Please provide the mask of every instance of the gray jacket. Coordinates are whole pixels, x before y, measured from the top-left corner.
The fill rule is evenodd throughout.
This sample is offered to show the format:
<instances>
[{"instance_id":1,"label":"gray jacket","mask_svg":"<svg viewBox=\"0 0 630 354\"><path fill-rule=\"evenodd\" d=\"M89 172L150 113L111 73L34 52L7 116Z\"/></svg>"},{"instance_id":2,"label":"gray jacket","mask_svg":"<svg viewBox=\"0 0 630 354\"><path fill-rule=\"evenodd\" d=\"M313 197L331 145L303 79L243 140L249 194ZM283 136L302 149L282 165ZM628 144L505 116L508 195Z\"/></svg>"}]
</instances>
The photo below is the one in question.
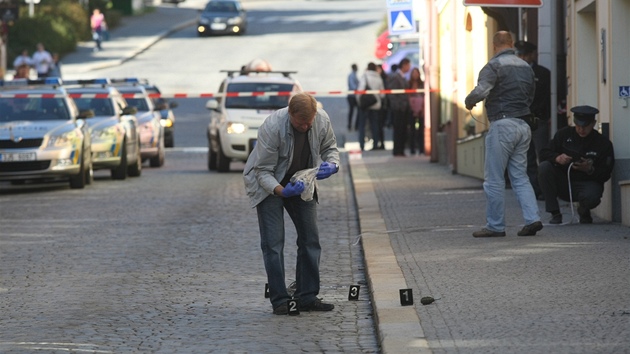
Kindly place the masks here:
<instances>
[{"instance_id":1,"label":"gray jacket","mask_svg":"<svg viewBox=\"0 0 630 354\"><path fill-rule=\"evenodd\" d=\"M387 94L391 109L402 110L406 110L410 108L409 99L408 95L404 94ZM389 75L387 89L407 89L407 81L402 71L398 70L397 71Z\"/></svg>"},{"instance_id":2,"label":"gray jacket","mask_svg":"<svg viewBox=\"0 0 630 354\"><path fill-rule=\"evenodd\" d=\"M487 64L480 71L477 85L465 99L466 106L472 106L481 100L486 99L485 105L489 121L494 121L503 118L509 117L513 118L520 117L530 114L530 106L533 100L535 91L535 75L530 65L515 54L515 50L511 48L502 51L493 56Z\"/></svg>"},{"instance_id":3,"label":"gray jacket","mask_svg":"<svg viewBox=\"0 0 630 354\"><path fill-rule=\"evenodd\" d=\"M293 158L294 143L293 132L289 119L288 106L271 114L259 128L257 142L246 163L243 175L246 192L250 199L250 206L253 208L273 193L274 189L284 177ZM328 114L322 109L318 109L314 122L308 133L312 159L309 168L316 167L323 161L339 164L339 153L335 135Z\"/></svg>"}]
</instances>

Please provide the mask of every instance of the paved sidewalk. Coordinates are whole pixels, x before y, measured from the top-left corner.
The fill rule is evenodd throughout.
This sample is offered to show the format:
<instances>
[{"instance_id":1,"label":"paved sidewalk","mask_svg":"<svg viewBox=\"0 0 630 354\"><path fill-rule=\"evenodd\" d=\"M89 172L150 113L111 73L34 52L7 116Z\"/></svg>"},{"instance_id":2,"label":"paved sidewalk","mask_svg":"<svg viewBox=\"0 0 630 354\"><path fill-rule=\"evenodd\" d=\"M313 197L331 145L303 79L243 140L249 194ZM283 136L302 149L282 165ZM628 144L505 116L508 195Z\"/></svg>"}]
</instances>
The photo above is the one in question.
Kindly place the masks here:
<instances>
[{"instance_id":1,"label":"paved sidewalk","mask_svg":"<svg viewBox=\"0 0 630 354\"><path fill-rule=\"evenodd\" d=\"M198 15L197 10L190 8L167 6L156 6L152 12L138 16L128 17L123 17L121 26L110 31L110 40L102 43L103 51L94 52L95 42L87 42L79 43L77 51L66 56L62 60L63 65L62 70L65 79L75 79L82 78L84 74L91 71L118 65L133 58L172 33L196 23Z\"/></svg>"},{"instance_id":2,"label":"paved sidewalk","mask_svg":"<svg viewBox=\"0 0 630 354\"><path fill-rule=\"evenodd\" d=\"M629 227L597 220L591 225L569 224L545 227L536 237L517 237L516 232L522 225L519 208L512 192L506 191L507 238L473 239L471 233L485 225L485 199L480 180L452 174L445 166L429 162L425 156L393 158L390 151L368 151L361 156L350 152L350 165L358 209L369 282L372 289L379 336L384 353L628 353L630 349L630 252ZM154 13L124 19L122 26L111 31L112 41L104 42L104 52L92 52L93 43L82 44L77 52L63 58L65 72L79 75L100 68L119 64L135 56L175 30L193 24L196 18L195 9L158 7ZM400 306L399 289L413 289L414 306ZM435 303L424 306L419 303L423 296L435 297ZM570 209L564 205L565 221L571 220Z\"/></svg>"},{"instance_id":3,"label":"paved sidewalk","mask_svg":"<svg viewBox=\"0 0 630 354\"><path fill-rule=\"evenodd\" d=\"M450 173L447 167L430 162L426 156L394 158L388 150L356 155L350 159L369 279L372 288L379 335L384 353L630 353L630 227L595 219L592 225L572 224L570 207L562 203L565 225L548 225L534 237L519 237L515 234L524 225L514 192L506 190L507 238L474 239L471 234L485 224L485 198L480 180ZM399 289L413 289L414 306L400 306ZM433 304L422 306L419 299L428 295L436 299ZM543 212L543 221L548 222L548 216ZM543 201L538 206L544 211Z\"/></svg>"}]
</instances>

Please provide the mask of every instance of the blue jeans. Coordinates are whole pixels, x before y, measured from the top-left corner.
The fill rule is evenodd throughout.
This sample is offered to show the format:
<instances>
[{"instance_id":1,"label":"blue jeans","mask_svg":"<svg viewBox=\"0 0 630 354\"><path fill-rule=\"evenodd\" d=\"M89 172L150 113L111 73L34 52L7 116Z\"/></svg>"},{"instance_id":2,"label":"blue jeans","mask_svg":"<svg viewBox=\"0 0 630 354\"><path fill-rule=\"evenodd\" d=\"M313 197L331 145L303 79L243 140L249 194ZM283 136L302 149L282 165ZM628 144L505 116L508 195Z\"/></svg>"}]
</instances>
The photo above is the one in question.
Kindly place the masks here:
<instances>
[{"instance_id":1,"label":"blue jeans","mask_svg":"<svg viewBox=\"0 0 630 354\"><path fill-rule=\"evenodd\" d=\"M527 165L527 153L531 139L531 130L524 120L516 118L504 118L490 123L490 127L485 139L485 162L484 181L483 185L487 200L486 215L487 222L486 228L492 231L501 232L505 230L505 170L507 169L511 184L521 208L526 225L540 220L539 212L535 194L531 185L526 171Z\"/></svg>"},{"instance_id":2,"label":"blue jeans","mask_svg":"<svg viewBox=\"0 0 630 354\"><path fill-rule=\"evenodd\" d=\"M284 213L285 208L296 228L297 236L296 290L294 297L299 298L301 304L308 304L316 300L320 288L319 265L321 251L317 223L316 198L307 202L302 200L299 196L288 198L283 198L272 195L263 200L257 207L262 250L264 263L267 274L271 303L274 308L284 303L291 298L286 290L284 259L283 253L285 240Z\"/></svg>"}]
</instances>

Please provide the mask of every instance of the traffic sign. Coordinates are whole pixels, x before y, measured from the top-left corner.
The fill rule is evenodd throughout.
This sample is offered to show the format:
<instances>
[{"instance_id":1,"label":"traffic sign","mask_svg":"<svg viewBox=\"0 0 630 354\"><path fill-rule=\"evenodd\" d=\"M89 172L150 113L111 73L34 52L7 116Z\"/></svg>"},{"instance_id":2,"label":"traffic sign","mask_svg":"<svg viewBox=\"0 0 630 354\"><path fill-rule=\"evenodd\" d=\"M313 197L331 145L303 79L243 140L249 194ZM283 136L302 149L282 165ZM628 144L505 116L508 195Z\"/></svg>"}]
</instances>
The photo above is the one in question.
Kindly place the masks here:
<instances>
[{"instance_id":1,"label":"traffic sign","mask_svg":"<svg viewBox=\"0 0 630 354\"><path fill-rule=\"evenodd\" d=\"M390 35L395 35L399 34L412 33L416 31L415 21L413 21L412 10L411 8L401 9L389 9L388 23L389 27L389 31Z\"/></svg>"},{"instance_id":2,"label":"traffic sign","mask_svg":"<svg viewBox=\"0 0 630 354\"><path fill-rule=\"evenodd\" d=\"M619 97L622 98L626 98L630 97L630 86L619 86Z\"/></svg>"},{"instance_id":3,"label":"traffic sign","mask_svg":"<svg viewBox=\"0 0 630 354\"><path fill-rule=\"evenodd\" d=\"M500 7L540 7L543 5L542 0L463 0L464 6L477 6Z\"/></svg>"}]
</instances>

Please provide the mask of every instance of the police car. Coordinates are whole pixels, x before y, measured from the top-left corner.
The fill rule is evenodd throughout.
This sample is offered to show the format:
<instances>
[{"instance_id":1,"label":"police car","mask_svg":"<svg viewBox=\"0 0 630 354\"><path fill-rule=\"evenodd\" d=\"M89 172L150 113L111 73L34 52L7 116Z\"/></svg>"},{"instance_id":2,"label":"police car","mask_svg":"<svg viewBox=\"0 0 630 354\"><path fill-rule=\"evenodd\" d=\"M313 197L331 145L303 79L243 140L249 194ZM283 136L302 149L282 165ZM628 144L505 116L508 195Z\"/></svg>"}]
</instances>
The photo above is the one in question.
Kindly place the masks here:
<instances>
[{"instance_id":1,"label":"police car","mask_svg":"<svg viewBox=\"0 0 630 354\"><path fill-rule=\"evenodd\" d=\"M159 167L164 164L165 154L165 141L164 130L161 121L161 115L159 110L154 106L153 101L149 98L145 89L137 78L128 78L124 79L111 79L112 83L118 90L129 105L137 109L136 117L138 122L141 146L141 155L143 161L150 160L150 167Z\"/></svg>"},{"instance_id":2,"label":"police car","mask_svg":"<svg viewBox=\"0 0 630 354\"><path fill-rule=\"evenodd\" d=\"M217 98L208 100L205 107L210 110L211 119L207 131L209 147L208 158L208 169L223 172L229 171L231 161L246 161L256 142L258 129L266 117L276 110L287 106L289 101L290 93L301 91L300 84L290 76L296 72L284 71L227 71L227 76L220 85Z\"/></svg>"},{"instance_id":3,"label":"police car","mask_svg":"<svg viewBox=\"0 0 630 354\"><path fill-rule=\"evenodd\" d=\"M68 94L72 97L90 129L92 144L92 160L94 170L110 169L112 179L123 180L128 176L135 177L141 175L142 161L140 146L140 136L137 119L134 114L138 111L133 107L129 106L117 89L111 86L109 79L95 79L91 80L74 80L66 81Z\"/></svg>"},{"instance_id":4,"label":"police car","mask_svg":"<svg viewBox=\"0 0 630 354\"><path fill-rule=\"evenodd\" d=\"M141 80L141 83L147 92L147 93L160 113L161 119L161 124L164 130L165 147L174 147L175 116L172 109L178 107L178 103L173 101L168 102L165 98L161 97L161 93L158 87L154 84L149 83L147 80Z\"/></svg>"},{"instance_id":5,"label":"police car","mask_svg":"<svg viewBox=\"0 0 630 354\"><path fill-rule=\"evenodd\" d=\"M79 116L79 110L62 85L60 78L49 78L44 80L34 80L18 79L11 81L0 81L0 180L9 180L16 184L29 180L68 179L71 188L83 188L92 181L93 172L91 154L91 141L88 126Z\"/></svg>"}]
</instances>

